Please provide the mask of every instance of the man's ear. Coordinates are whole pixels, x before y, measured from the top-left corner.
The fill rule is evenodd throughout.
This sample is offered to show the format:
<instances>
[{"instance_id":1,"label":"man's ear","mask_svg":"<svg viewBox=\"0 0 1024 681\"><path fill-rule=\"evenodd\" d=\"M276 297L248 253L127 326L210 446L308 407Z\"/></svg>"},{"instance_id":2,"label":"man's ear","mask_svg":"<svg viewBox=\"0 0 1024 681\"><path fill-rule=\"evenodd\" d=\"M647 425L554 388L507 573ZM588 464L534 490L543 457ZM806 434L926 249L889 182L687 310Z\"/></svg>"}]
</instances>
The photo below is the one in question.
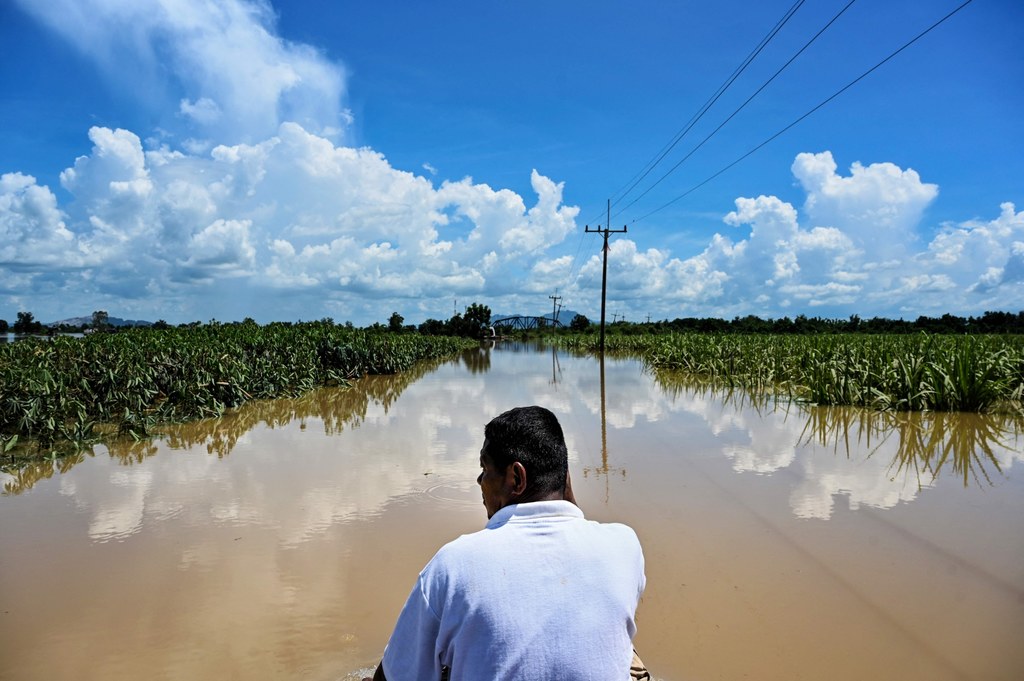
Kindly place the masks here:
<instances>
[{"instance_id":1,"label":"man's ear","mask_svg":"<svg viewBox=\"0 0 1024 681\"><path fill-rule=\"evenodd\" d=\"M522 463L516 460L508 467L507 471L506 484L509 485L512 496L520 496L526 491L527 485L527 473Z\"/></svg>"}]
</instances>

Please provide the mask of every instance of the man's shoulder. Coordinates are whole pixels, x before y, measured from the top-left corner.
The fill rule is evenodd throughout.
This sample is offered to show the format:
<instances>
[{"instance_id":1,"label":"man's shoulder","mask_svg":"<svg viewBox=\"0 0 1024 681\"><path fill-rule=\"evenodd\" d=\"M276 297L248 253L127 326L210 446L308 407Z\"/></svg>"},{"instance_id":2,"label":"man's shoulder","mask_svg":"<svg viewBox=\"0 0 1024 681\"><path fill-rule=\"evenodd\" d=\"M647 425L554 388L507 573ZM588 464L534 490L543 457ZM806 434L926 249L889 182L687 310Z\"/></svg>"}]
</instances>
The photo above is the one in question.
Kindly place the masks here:
<instances>
[{"instance_id":1,"label":"man's shoulder","mask_svg":"<svg viewBox=\"0 0 1024 681\"><path fill-rule=\"evenodd\" d=\"M640 549L640 542L638 536L632 527L623 523L613 522L603 522L588 520L586 523L589 532L593 534L595 538L599 538L623 548L630 546Z\"/></svg>"},{"instance_id":2,"label":"man's shoulder","mask_svg":"<svg viewBox=\"0 0 1024 681\"><path fill-rule=\"evenodd\" d=\"M430 563L459 562L463 561L465 556L477 553L485 547L488 542L490 530L482 529L477 531L461 535L449 541L440 547Z\"/></svg>"}]
</instances>

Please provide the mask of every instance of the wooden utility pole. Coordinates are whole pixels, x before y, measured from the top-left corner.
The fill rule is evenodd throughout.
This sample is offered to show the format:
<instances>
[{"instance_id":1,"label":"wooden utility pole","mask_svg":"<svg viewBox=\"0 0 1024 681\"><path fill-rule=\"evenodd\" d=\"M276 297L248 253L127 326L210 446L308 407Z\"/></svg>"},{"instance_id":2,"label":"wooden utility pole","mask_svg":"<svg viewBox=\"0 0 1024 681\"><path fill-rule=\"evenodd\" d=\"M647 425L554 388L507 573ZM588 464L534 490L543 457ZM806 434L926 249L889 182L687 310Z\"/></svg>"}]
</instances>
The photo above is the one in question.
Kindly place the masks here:
<instances>
[{"instance_id":1,"label":"wooden utility pole","mask_svg":"<svg viewBox=\"0 0 1024 681\"><path fill-rule=\"evenodd\" d=\"M613 230L608 227L610 224L610 198L607 205L607 220L605 228L603 230L599 224L595 230L590 230L588 225L585 226L585 232L589 233L594 232L603 234L604 241L603 246L603 267L601 309L600 334L600 349L602 356L605 348L606 293L607 279L608 241L609 233L625 233L629 230L626 225L620 230Z\"/></svg>"},{"instance_id":2,"label":"wooden utility pole","mask_svg":"<svg viewBox=\"0 0 1024 681\"><path fill-rule=\"evenodd\" d=\"M553 295L548 297L553 300L553 307L552 326L556 325L558 311L557 307L559 307L557 301L561 300L561 296Z\"/></svg>"}]
</instances>

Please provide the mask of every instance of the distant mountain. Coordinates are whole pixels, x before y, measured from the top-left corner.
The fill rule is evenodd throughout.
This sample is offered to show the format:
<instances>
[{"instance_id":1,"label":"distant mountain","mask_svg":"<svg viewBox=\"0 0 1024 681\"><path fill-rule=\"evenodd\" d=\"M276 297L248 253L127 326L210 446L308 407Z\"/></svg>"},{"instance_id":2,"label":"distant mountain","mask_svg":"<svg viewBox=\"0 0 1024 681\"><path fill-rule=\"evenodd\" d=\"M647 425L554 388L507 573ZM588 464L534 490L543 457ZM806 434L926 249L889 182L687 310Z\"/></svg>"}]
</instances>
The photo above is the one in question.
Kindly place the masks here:
<instances>
[{"instance_id":1,"label":"distant mountain","mask_svg":"<svg viewBox=\"0 0 1024 681\"><path fill-rule=\"evenodd\" d=\"M72 326L74 327L87 326L92 324L92 315L89 316L75 317L52 322L45 324L50 327L56 327L62 325ZM128 320L115 317L109 316L106 321L110 326L119 327L145 327L152 326L152 322L141 320Z\"/></svg>"}]
</instances>

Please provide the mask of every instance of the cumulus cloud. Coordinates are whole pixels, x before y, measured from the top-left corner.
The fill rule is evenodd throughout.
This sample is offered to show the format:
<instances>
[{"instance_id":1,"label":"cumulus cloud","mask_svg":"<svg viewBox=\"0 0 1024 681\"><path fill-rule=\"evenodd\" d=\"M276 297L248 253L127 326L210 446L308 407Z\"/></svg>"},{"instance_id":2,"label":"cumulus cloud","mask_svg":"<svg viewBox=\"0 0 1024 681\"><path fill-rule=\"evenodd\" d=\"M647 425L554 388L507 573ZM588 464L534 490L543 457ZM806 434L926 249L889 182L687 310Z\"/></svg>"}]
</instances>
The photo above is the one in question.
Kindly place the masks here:
<instances>
[{"instance_id":1,"label":"cumulus cloud","mask_svg":"<svg viewBox=\"0 0 1024 681\"><path fill-rule=\"evenodd\" d=\"M531 205L516 192L475 183L469 178L436 186L423 177L395 169L377 151L340 146L291 122L282 124L274 136L254 144L218 145L204 156L164 146L146 151L133 131L95 127L89 133L92 149L61 174L61 185L73 198L61 209L53 193L24 174L6 174L0 182L0 227L6 237L1 253L4 262L60 268L83 295L98 292L130 299L156 292L188 296L233 280L283 296L314 290L320 299L351 305L350 311L377 308L373 301L386 298L440 300L455 295L481 295L489 281L499 281L512 292L528 289L528 270L573 231L578 208L562 205L562 186L534 170L530 179L537 196ZM68 269L80 267L77 277Z\"/></svg>"},{"instance_id":2,"label":"cumulus cloud","mask_svg":"<svg viewBox=\"0 0 1024 681\"><path fill-rule=\"evenodd\" d=\"M35 177L18 173L0 174L0 267L21 269L54 266L73 266L79 263L76 254L68 250L74 248L74 235L66 228L63 212L58 208L56 196L46 187L37 185Z\"/></svg>"},{"instance_id":3,"label":"cumulus cloud","mask_svg":"<svg viewBox=\"0 0 1024 681\"><path fill-rule=\"evenodd\" d=\"M723 220L733 231L715 234L701 253L680 259L662 248L642 251L626 236L614 241L609 257L610 291L621 301L646 301L649 307L664 309L667 317L701 315L727 316L750 314L772 317L805 313L839 317L854 314L913 315L947 312L973 315L987 309L1015 309L1024 303L1024 216L1010 203L1003 204L998 218L945 225L932 234L922 222L924 211L938 196L938 186L923 181L917 172L888 163L852 164L848 175L841 175L830 152L798 154L791 169L806 195L802 210L776 196L740 197ZM601 260L596 255L580 269L581 281L600 272Z\"/></svg>"},{"instance_id":4,"label":"cumulus cloud","mask_svg":"<svg viewBox=\"0 0 1024 681\"><path fill-rule=\"evenodd\" d=\"M858 162L852 164L849 177L837 175L837 165L829 151L816 154L802 153L797 156L791 168L794 175L808 194L803 208L812 224L840 228L871 260L900 255L913 243L916 228L925 209L938 195L937 185L922 182L917 172L912 169L904 170L891 163L873 163L866 167Z\"/></svg>"},{"instance_id":5,"label":"cumulus cloud","mask_svg":"<svg viewBox=\"0 0 1024 681\"><path fill-rule=\"evenodd\" d=\"M946 225L939 232L928 248L918 259L921 266L931 272L944 271L949 279L970 293L989 299L996 294L1020 301L1024 295L1024 211L1017 212L1013 203L1002 203L1000 215L991 221L972 220L959 225Z\"/></svg>"},{"instance_id":6,"label":"cumulus cloud","mask_svg":"<svg viewBox=\"0 0 1024 681\"><path fill-rule=\"evenodd\" d=\"M256 141L273 134L282 121L294 121L309 130L334 138L349 121L342 104L345 87L345 69L311 46L285 40L276 33L274 9L264 0L147 0L16 0L25 10L78 48L115 82L136 84L141 98L150 99L154 109L175 102L180 123L200 136L223 142ZM174 127L169 119L163 125Z\"/></svg>"},{"instance_id":7,"label":"cumulus cloud","mask_svg":"<svg viewBox=\"0 0 1024 681\"><path fill-rule=\"evenodd\" d=\"M534 309L537 298L558 289L567 303L593 313L603 265L600 252L578 262L562 246L577 229L578 207L564 204L565 185L534 170L529 178L531 195L475 181L439 177L435 166L425 161L420 175L394 168L380 152L345 144L342 132L352 119L345 107L345 67L311 46L282 38L269 0L15 0L24 10L76 47L112 81L130 88L160 126L144 133L100 125L88 131L92 148L61 173L59 194L16 169L0 177L0 271L4 291L27 291L26 295L77 295L87 308L100 296L129 315L199 314L225 291L248 297L263 309L234 312L266 319L329 314L362 322L381 319L382 304L410 316L446 316L451 298L484 300L495 309ZM940 190L912 169L886 162L852 162L844 173L830 151L797 154L790 169L803 195L802 205L778 196L745 196L722 208L724 227L693 252L673 253L653 236L617 235L608 255L610 305L657 317L808 314L827 316L961 313L1024 307L1024 214L1006 202L998 216L936 226L921 223Z\"/></svg>"},{"instance_id":8,"label":"cumulus cloud","mask_svg":"<svg viewBox=\"0 0 1024 681\"><path fill-rule=\"evenodd\" d=\"M214 145L200 154L151 139L146 145L130 130L95 127L88 132L93 148L60 174L60 183L72 198L61 206L55 193L26 174L9 173L0 177L0 269L23 290L73 291L87 300L100 294L133 306L155 296L158 309L199 309L198 302L230 292L260 306L234 315L292 319L299 299L305 317L334 316L359 321L380 319L382 306L412 315L448 317L452 297L507 310L555 290L578 300L591 300L600 283L603 264L600 252L578 263L563 251L567 238L577 231L578 208L563 204L564 185L534 170L530 176L533 198L466 178L434 184L429 178L394 168L379 151L342 145L287 121L272 135L258 141ZM919 217L936 190L913 173L888 164L852 165L849 177L838 176L830 154L800 154L793 168L807 192L804 212L776 196L740 197L723 217L724 228L697 255L676 255L662 247L644 247L628 233L610 241L608 297L613 308L657 317L815 314L819 315L969 313L1024 305L1024 213L1005 202L997 218L942 225L930 238ZM897 247L866 238L882 215Z\"/></svg>"}]
</instances>

